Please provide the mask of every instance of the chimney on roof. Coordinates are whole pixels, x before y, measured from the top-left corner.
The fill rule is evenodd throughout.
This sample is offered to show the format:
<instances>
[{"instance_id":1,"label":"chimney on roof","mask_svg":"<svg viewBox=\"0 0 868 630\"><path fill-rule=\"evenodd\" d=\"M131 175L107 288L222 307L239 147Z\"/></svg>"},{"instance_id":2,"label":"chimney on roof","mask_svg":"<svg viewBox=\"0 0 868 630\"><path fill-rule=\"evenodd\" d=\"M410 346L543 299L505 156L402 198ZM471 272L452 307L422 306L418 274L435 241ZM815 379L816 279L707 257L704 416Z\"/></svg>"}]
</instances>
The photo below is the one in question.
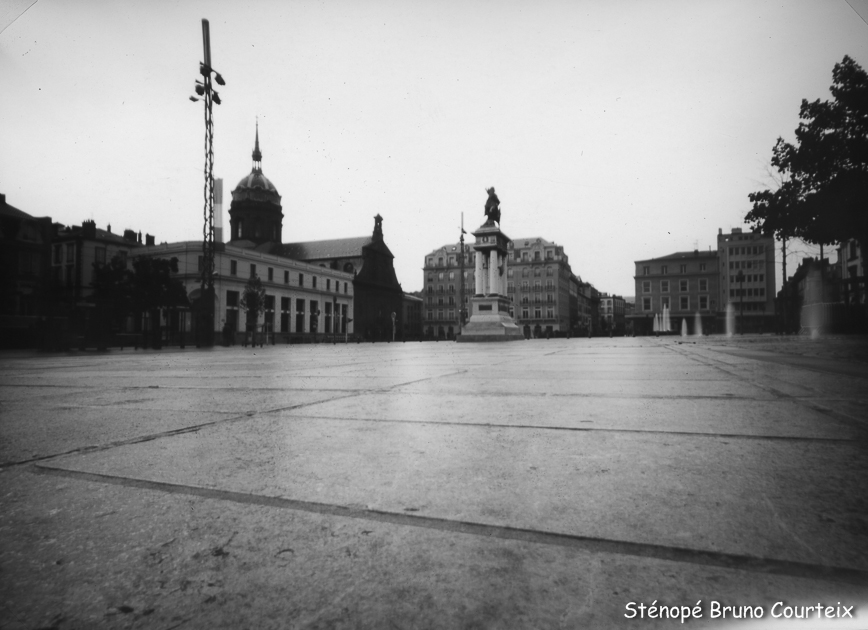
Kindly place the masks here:
<instances>
[{"instance_id":1,"label":"chimney on roof","mask_svg":"<svg viewBox=\"0 0 868 630\"><path fill-rule=\"evenodd\" d=\"M142 243L142 234L140 230L137 235L137 242L140 246Z\"/></svg>"},{"instance_id":2,"label":"chimney on roof","mask_svg":"<svg viewBox=\"0 0 868 630\"><path fill-rule=\"evenodd\" d=\"M123 234L123 238L128 241L130 241L134 243L136 242L136 234L134 230L129 229L125 229Z\"/></svg>"},{"instance_id":3,"label":"chimney on roof","mask_svg":"<svg viewBox=\"0 0 868 630\"><path fill-rule=\"evenodd\" d=\"M86 220L82 222L81 229L83 238L92 239L96 239L96 225L94 220Z\"/></svg>"},{"instance_id":4,"label":"chimney on roof","mask_svg":"<svg viewBox=\"0 0 868 630\"><path fill-rule=\"evenodd\" d=\"M698 257L699 251L700 250L696 249L694 251L694 256L697 257Z\"/></svg>"},{"instance_id":5,"label":"chimney on roof","mask_svg":"<svg viewBox=\"0 0 868 630\"><path fill-rule=\"evenodd\" d=\"M107 227L107 232L110 233L111 233L111 224L108 224Z\"/></svg>"},{"instance_id":6,"label":"chimney on roof","mask_svg":"<svg viewBox=\"0 0 868 630\"><path fill-rule=\"evenodd\" d=\"M721 235L722 235L722 228L719 228L719 230L718 234Z\"/></svg>"},{"instance_id":7,"label":"chimney on roof","mask_svg":"<svg viewBox=\"0 0 868 630\"><path fill-rule=\"evenodd\" d=\"M146 234L146 246L151 246L155 245L155 236L148 234Z\"/></svg>"}]
</instances>

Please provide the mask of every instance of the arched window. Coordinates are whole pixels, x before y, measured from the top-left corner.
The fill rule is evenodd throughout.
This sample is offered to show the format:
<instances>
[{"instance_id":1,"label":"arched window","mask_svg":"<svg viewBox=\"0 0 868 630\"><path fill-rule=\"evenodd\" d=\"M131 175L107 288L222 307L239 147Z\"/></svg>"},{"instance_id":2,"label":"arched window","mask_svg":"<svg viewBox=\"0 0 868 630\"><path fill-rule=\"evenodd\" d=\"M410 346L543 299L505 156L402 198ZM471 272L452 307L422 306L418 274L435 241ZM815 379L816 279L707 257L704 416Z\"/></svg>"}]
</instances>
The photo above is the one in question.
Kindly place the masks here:
<instances>
[{"instance_id":1,"label":"arched window","mask_svg":"<svg viewBox=\"0 0 868 630\"><path fill-rule=\"evenodd\" d=\"M243 238L243 220L238 218L237 223L237 238L239 239Z\"/></svg>"}]
</instances>

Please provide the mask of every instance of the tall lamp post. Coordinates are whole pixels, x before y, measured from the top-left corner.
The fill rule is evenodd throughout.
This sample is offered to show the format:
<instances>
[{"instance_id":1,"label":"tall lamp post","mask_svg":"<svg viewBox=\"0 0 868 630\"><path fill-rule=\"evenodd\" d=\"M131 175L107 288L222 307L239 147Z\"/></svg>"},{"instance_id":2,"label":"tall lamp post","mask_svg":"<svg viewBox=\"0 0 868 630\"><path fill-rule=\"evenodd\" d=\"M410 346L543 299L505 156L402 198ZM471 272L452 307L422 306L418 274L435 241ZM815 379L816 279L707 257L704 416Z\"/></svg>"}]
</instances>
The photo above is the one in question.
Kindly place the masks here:
<instances>
[{"instance_id":1,"label":"tall lamp post","mask_svg":"<svg viewBox=\"0 0 868 630\"><path fill-rule=\"evenodd\" d=\"M225 85L223 78L211 65L209 21L202 18L203 48L203 60L198 68L203 81L196 81L195 90L205 103L205 164L203 246L203 262L201 270L200 315L197 338L197 345L209 347L214 344L214 278L215 256L214 218L214 186L213 167L214 163L213 144L213 117L212 113L213 103L222 104L218 92L212 88L212 76L219 86ZM197 96L190 96L191 101L200 101Z\"/></svg>"},{"instance_id":2,"label":"tall lamp post","mask_svg":"<svg viewBox=\"0 0 868 630\"><path fill-rule=\"evenodd\" d=\"M739 284L740 306L739 328L740 334L744 335L744 321L743 317L744 311L743 304L744 306L743 298L744 296L743 283L745 280L745 276L742 270L739 270L736 276L736 280Z\"/></svg>"},{"instance_id":3,"label":"tall lamp post","mask_svg":"<svg viewBox=\"0 0 868 630\"><path fill-rule=\"evenodd\" d=\"M464 247L464 236L466 233L463 227L463 211L461 217L460 254L459 253L460 269L459 304L459 308L458 312L459 316L459 336L462 334L465 321L465 316L464 297L465 293L464 274L465 274L464 259L465 254Z\"/></svg>"}]
</instances>

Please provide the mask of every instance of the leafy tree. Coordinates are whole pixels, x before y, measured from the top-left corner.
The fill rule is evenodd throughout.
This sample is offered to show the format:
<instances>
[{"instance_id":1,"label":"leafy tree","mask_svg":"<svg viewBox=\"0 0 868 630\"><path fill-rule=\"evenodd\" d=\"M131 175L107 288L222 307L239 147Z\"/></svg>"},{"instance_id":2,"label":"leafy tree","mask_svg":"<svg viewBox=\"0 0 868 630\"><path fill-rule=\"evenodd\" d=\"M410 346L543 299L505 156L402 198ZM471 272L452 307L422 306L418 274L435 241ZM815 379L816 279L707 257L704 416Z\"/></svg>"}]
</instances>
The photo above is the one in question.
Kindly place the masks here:
<instances>
[{"instance_id":1,"label":"leafy tree","mask_svg":"<svg viewBox=\"0 0 868 630\"><path fill-rule=\"evenodd\" d=\"M95 265L95 272L93 301L109 309L116 321L127 315L148 312L154 312L160 309L189 306L187 293L183 283L172 275L178 271L178 258L165 259L143 256L133 259L131 271L127 266L126 262L116 256L106 265Z\"/></svg>"},{"instance_id":2,"label":"leafy tree","mask_svg":"<svg viewBox=\"0 0 868 630\"><path fill-rule=\"evenodd\" d=\"M792 144L779 138L773 150L772 164L781 174L781 185L775 190L752 192L748 197L754 206L744 219L763 233L781 238L800 238L813 244L829 244L856 238L864 249L868 244L868 74L848 55L833 68L832 101L801 101L800 124L795 131L796 143Z\"/></svg>"},{"instance_id":3,"label":"leafy tree","mask_svg":"<svg viewBox=\"0 0 868 630\"><path fill-rule=\"evenodd\" d=\"M254 327L261 313L264 312L265 306L266 293L263 287L260 279L257 275L253 275L248 280L245 286L240 301L240 306L246 313L247 324L248 328Z\"/></svg>"}]
</instances>

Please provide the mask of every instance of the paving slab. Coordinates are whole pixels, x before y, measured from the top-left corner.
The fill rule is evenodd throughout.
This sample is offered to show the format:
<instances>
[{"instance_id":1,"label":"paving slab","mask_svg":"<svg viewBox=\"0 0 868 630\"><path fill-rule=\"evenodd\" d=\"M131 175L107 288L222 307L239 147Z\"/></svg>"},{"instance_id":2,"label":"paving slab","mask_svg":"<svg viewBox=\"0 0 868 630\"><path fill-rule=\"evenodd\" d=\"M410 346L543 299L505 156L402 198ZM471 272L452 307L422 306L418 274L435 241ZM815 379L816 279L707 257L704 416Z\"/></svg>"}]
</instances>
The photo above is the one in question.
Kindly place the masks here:
<instances>
[{"instance_id":1,"label":"paving slab","mask_svg":"<svg viewBox=\"0 0 868 630\"><path fill-rule=\"evenodd\" d=\"M0 484L0 617L8 628L457 628L650 628L683 626L679 621L625 618L629 601L691 606L702 599L706 617L691 627L730 627L708 618L710 601L769 608L777 601L846 603L862 611L856 621L795 627L865 628L868 605L868 443L861 363L852 360L844 370L803 353L792 358L739 351L748 341L711 337L690 341L673 338L538 340L503 345L438 343L289 346L34 356L18 354L0 362Z\"/></svg>"}]
</instances>

